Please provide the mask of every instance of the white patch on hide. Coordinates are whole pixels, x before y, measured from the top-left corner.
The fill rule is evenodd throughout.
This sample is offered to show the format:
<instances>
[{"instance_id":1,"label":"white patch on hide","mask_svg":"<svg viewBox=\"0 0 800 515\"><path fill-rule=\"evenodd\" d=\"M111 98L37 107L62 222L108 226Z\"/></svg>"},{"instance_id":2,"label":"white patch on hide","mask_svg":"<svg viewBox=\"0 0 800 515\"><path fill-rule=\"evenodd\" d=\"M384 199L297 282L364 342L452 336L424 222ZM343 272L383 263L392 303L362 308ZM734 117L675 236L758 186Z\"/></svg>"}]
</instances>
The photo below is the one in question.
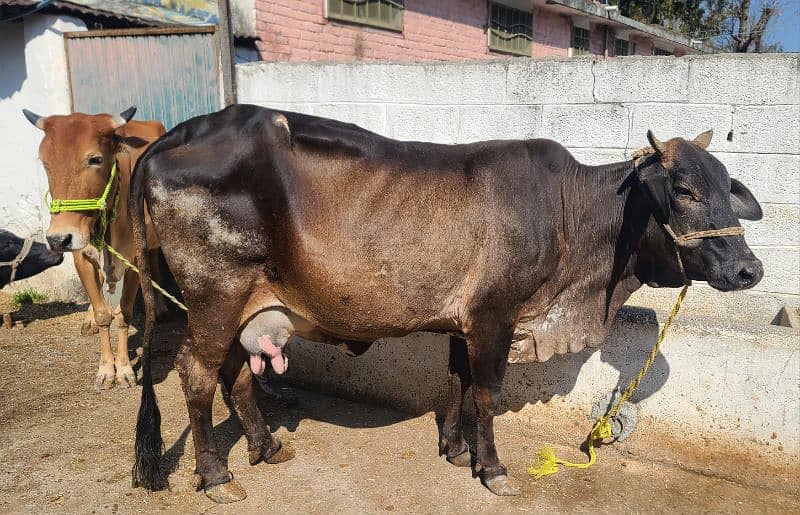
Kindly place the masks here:
<instances>
[{"instance_id":1,"label":"white patch on hide","mask_svg":"<svg viewBox=\"0 0 800 515\"><path fill-rule=\"evenodd\" d=\"M552 327L558 324L564 320L568 315L567 310L556 303L549 311L543 322L541 327L543 331L548 331Z\"/></svg>"}]
</instances>

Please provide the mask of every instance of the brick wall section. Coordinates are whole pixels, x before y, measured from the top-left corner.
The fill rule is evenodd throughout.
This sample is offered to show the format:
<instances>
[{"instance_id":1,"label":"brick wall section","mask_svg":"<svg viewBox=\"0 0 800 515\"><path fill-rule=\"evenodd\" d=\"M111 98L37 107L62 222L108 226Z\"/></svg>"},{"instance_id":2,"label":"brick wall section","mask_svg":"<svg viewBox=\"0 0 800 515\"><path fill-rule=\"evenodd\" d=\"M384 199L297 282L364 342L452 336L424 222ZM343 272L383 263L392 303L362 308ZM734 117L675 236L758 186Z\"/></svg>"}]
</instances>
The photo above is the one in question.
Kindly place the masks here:
<instances>
[{"instance_id":1,"label":"brick wall section","mask_svg":"<svg viewBox=\"0 0 800 515\"><path fill-rule=\"evenodd\" d=\"M541 9L534 11L533 32L533 40L532 51L533 57L566 56L571 43L571 36L572 24L570 19L555 13Z\"/></svg>"},{"instance_id":2,"label":"brick wall section","mask_svg":"<svg viewBox=\"0 0 800 515\"><path fill-rule=\"evenodd\" d=\"M293 110L340 119L398 139L455 143L488 139L548 137L564 143L581 161L594 164L614 162L629 157L632 151L647 144L646 131L651 128L663 140L678 136L691 138L712 127L716 133L710 149L727 167L731 175L748 185L764 207L764 221L744 222L749 243L765 265L765 279L752 291L735 295L759 294L793 299L800 304L800 159L800 55L734 55L696 57L626 57L607 60L584 58L519 59L508 61L424 64L302 64L268 63L244 65L238 67L239 101Z\"/></svg>"},{"instance_id":3,"label":"brick wall section","mask_svg":"<svg viewBox=\"0 0 800 515\"><path fill-rule=\"evenodd\" d=\"M485 26L487 22L487 6L485 0L405 0L404 29L402 33L329 20L324 17L325 0L256 0L256 26L261 39L257 44L263 61L351 61L355 60L424 61L492 59L509 57L488 49ZM534 10L532 57L567 56L571 41L572 24L570 18L539 7ZM591 53L603 57L603 27L598 25L592 25ZM651 52L652 44L637 41L637 53L648 56Z\"/></svg>"},{"instance_id":4,"label":"brick wall section","mask_svg":"<svg viewBox=\"0 0 800 515\"><path fill-rule=\"evenodd\" d=\"M470 0L407 0L402 33L327 20L324 16L324 0L256 0L257 27L260 36L259 49L265 61L316 61L369 60L443 60L499 58L503 55L488 52L486 34L483 28L486 22L486 3Z\"/></svg>"}]
</instances>

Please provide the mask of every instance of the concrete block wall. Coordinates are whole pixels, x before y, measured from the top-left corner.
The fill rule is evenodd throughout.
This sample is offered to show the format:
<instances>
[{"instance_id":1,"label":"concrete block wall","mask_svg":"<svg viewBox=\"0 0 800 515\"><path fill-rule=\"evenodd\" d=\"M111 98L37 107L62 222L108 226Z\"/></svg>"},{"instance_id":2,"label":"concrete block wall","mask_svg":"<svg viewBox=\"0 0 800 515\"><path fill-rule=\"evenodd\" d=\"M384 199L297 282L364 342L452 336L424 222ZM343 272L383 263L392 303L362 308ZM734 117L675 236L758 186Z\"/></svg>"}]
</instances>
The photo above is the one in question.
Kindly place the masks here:
<instances>
[{"instance_id":1,"label":"concrete block wall","mask_svg":"<svg viewBox=\"0 0 800 515\"><path fill-rule=\"evenodd\" d=\"M582 161L593 165L627 159L634 150L646 145L646 131L651 128L663 140L678 136L690 138L710 128L716 132L710 149L726 166L732 176L741 179L754 193L764 207L764 220L744 223L748 241L766 266L765 279L753 290L738 295L762 295L770 311L785 302L800 304L800 54L768 55L726 55L683 57L633 57L605 60L560 58L487 62L379 64L260 63L239 66L239 101L338 118L397 139L457 143L486 139L548 137L562 142ZM710 300L721 296L707 291Z\"/></svg>"}]
</instances>

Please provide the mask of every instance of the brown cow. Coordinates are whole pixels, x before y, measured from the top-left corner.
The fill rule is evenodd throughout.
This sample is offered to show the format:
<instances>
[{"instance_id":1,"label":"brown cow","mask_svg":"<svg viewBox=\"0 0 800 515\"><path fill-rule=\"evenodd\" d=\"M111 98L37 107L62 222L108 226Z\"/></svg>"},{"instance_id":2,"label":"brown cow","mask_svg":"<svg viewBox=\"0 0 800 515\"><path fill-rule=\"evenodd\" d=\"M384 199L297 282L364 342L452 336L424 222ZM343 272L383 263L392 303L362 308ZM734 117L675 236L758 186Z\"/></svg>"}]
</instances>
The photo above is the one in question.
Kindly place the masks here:
<instances>
[{"instance_id":1,"label":"brown cow","mask_svg":"<svg viewBox=\"0 0 800 515\"><path fill-rule=\"evenodd\" d=\"M137 165L131 188L134 235L145 256L144 201L162 240L162 250L189 307L189 335L175 359L185 392L196 452L197 470L207 495L219 503L242 499L246 492L233 479L213 439L211 407L219 379L230 394L247 438L249 463L286 461L293 454L268 431L253 397L251 377L270 368L280 374L288 365L281 352L289 337L296 334L314 340L368 342L423 331L450 333L450 397L442 428L440 450L453 465L469 466L474 449L476 472L491 491L505 496L518 493L496 451L493 426L508 361L546 360L555 353L574 352L603 343L619 308L640 286L680 287L687 276L724 291L750 288L762 278L764 269L743 238L739 218L758 220L763 214L754 196L706 149L712 137L709 131L690 141L678 137L663 143L648 132L652 151L638 159L602 166L584 166L557 142L539 139L452 145L395 141L346 123L306 115L240 105L184 122L149 147ZM147 351L152 331L152 291L144 258L141 281L149 318L144 333L141 404L137 428L133 482L153 489L164 484L158 462L163 446ZM464 392L472 385L477 420L476 447L470 450L463 436L461 413ZM691 235L726 228L727 234L684 242Z\"/></svg>"},{"instance_id":2,"label":"brown cow","mask_svg":"<svg viewBox=\"0 0 800 515\"><path fill-rule=\"evenodd\" d=\"M107 215L111 218L117 196L116 217L106 231L105 240L129 260L136 261L136 251L131 231L128 203L131 173L136 161L149 144L165 132L163 125L156 121L130 121L136 109L132 107L118 116L107 114L90 115L79 113L62 116L42 117L23 109L26 118L45 133L38 155L46 168L51 197L58 200L99 198L109 181L112 165L116 162L117 172L108 197ZM100 346L100 363L94 386L99 390L112 388L116 384L126 388L136 385L136 376L131 366L128 353L128 328L138 287L136 272L127 271L119 260L106 253L105 259L90 242L100 229L100 210L54 213L47 232L47 240L52 250L59 252L71 251L77 272L90 300L90 311L99 330ZM118 280L124 279L119 308L112 312L101 291L104 277L112 293ZM151 260L157 259L159 245L148 219L147 234ZM112 352L110 340L110 324L115 317L118 330L118 345L116 358Z\"/></svg>"}]
</instances>

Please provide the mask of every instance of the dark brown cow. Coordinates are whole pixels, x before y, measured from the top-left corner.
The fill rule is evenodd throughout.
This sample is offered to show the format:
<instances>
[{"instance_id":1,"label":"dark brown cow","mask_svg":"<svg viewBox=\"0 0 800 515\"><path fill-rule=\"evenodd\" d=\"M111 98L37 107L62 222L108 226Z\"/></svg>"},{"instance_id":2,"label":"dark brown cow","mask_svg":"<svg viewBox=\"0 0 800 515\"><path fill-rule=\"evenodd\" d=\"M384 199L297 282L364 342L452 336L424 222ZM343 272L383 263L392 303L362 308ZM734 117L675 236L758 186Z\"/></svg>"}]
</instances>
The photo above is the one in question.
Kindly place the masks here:
<instances>
[{"instance_id":1,"label":"dark brown cow","mask_svg":"<svg viewBox=\"0 0 800 515\"><path fill-rule=\"evenodd\" d=\"M231 395L247 437L250 462L279 462L293 455L271 436L252 397L251 371L286 368L282 348L291 334L348 345L359 351L376 339L424 331L451 333L450 398L441 436L441 452L455 465L469 466L471 454L462 434L461 408L464 391L472 384L478 422L476 467L486 487L501 495L517 493L494 447L493 420L500 402L501 384L517 328L513 360L533 360L601 344L619 308L641 284L674 288L683 284L674 245L662 223L678 233L739 226L738 218L760 219L760 206L743 184L729 178L724 166L706 151L710 132L691 141L675 138L663 144L649 133L653 151L640 160L593 167L580 164L560 145L549 140L497 141L452 146L390 140L347 123L242 105L183 123L151 146L137 165L131 194L138 243L142 243L143 201L147 201L164 253L189 307L189 334L176 359L186 395L196 451L197 470L207 495L219 503L243 499L245 492L232 478L213 440L210 408L219 377ZM679 249L688 276L725 291L746 288L758 283L764 271L740 234L694 241ZM163 482L158 464L162 443L146 349L143 361L143 394L137 429L134 483L155 489ZM153 303L146 269L141 279L148 307ZM152 323L145 329L145 342L150 342Z\"/></svg>"},{"instance_id":2,"label":"dark brown cow","mask_svg":"<svg viewBox=\"0 0 800 515\"><path fill-rule=\"evenodd\" d=\"M131 173L134 165L146 146L166 132L163 125L156 121L130 121L137 109L131 108L120 115L75 113L63 116L58 115L43 117L23 109L29 121L45 133L39 148L39 156L47 172L50 193L54 199L63 200L99 198L110 179L112 165L116 162L117 170L107 202L107 215L111 220L117 196L116 217L106 231L105 240L130 260L136 260L136 251L131 231L128 204ZM97 325L100 342L100 361L95 381L95 389L108 389L116 385L130 387L136 385L136 376L129 361L128 346L128 332L139 281L134 271L127 271L119 260L110 255L102 256L90 242L100 230L100 210L92 211L64 212L52 215L46 237L51 249L57 252L72 252L74 264L91 304L82 332L86 333L91 321ZM113 311L104 298L102 291L103 281L108 282L110 292L124 278L119 307ZM148 232L149 259L157 263L159 243L150 226ZM115 317L118 331L117 355L113 354L110 339L110 324Z\"/></svg>"}]
</instances>

